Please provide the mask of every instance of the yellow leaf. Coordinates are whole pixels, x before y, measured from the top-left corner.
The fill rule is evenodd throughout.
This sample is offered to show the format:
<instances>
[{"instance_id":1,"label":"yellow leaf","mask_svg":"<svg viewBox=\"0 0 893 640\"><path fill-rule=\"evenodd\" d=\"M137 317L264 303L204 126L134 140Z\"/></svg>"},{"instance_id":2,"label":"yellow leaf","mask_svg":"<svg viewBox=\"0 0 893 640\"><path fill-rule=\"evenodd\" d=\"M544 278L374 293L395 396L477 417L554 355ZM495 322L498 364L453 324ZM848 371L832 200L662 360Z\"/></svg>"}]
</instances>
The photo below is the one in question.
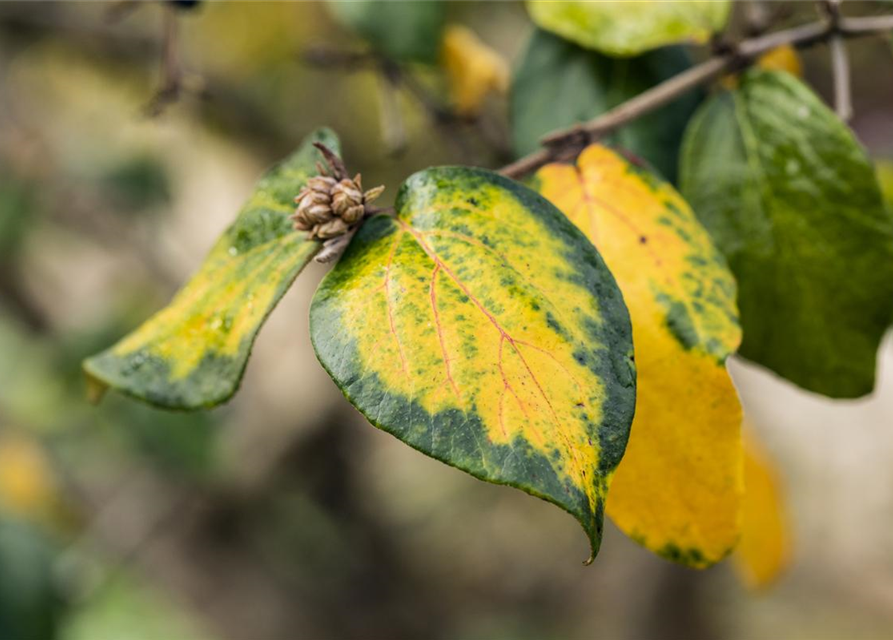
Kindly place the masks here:
<instances>
[{"instance_id":1,"label":"yellow leaf","mask_svg":"<svg viewBox=\"0 0 893 640\"><path fill-rule=\"evenodd\" d=\"M540 192L558 206L596 245L619 283L631 315L638 377L636 413L627 450L613 481L606 510L618 526L632 538L666 558L695 567L706 567L724 558L737 543L742 485L740 428L741 408L724 361L740 344L734 281L723 259L685 202L670 185L635 167L606 147L592 145L580 155L577 165L549 164L538 172Z\"/></svg>"},{"instance_id":2,"label":"yellow leaf","mask_svg":"<svg viewBox=\"0 0 893 640\"><path fill-rule=\"evenodd\" d=\"M32 440L23 436L6 434L0 440L0 507L17 515L32 519L40 519L52 512L56 504L56 493L50 467L40 447Z\"/></svg>"},{"instance_id":3,"label":"yellow leaf","mask_svg":"<svg viewBox=\"0 0 893 640\"><path fill-rule=\"evenodd\" d=\"M803 73L801 60L795 48L789 45L783 45L766 53L757 60L757 66L763 69L784 71L801 78ZM720 82L723 87L730 90L737 88L739 83L737 74L729 74L722 77Z\"/></svg>"},{"instance_id":4,"label":"yellow leaf","mask_svg":"<svg viewBox=\"0 0 893 640\"><path fill-rule=\"evenodd\" d=\"M752 589L763 588L771 584L790 564L790 537L785 506L774 466L767 453L748 429L744 438L744 468L745 490L742 511L742 535L734 557L734 565L743 582Z\"/></svg>"},{"instance_id":5,"label":"yellow leaf","mask_svg":"<svg viewBox=\"0 0 893 640\"><path fill-rule=\"evenodd\" d=\"M797 77L802 77L803 72L800 58L795 48L789 45L784 45L770 51L759 58L757 64L761 69L784 71L789 73Z\"/></svg>"},{"instance_id":6,"label":"yellow leaf","mask_svg":"<svg viewBox=\"0 0 893 640\"><path fill-rule=\"evenodd\" d=\"M500 54L485 44L469 29L460 25L449 25L445 31L442 47L442 62L446 72L451 96L457 111L462 115L471 116L477 115L482 109L485 99L492 93L505 94L509 84L509 70L507 64Z\"/></svg>"}]
</instances>

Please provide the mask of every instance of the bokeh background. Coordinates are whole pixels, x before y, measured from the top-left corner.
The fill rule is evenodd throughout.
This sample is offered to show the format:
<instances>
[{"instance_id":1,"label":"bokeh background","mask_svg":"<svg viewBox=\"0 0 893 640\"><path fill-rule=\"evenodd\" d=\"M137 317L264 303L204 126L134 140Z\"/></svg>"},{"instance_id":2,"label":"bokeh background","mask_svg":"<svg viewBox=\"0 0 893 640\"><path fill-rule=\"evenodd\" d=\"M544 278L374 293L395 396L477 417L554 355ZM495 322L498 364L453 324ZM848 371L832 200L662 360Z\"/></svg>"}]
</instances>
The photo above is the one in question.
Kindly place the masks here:
<instances>
[{"instance_id":1,"label":"bokeh background","mask_svg":"<svg viewBox=\"0 0 893 640\"><path fill-rule=\"evenodd\" d=\"M156 103L166 6L150 1L130 10L117 4L2 2L0 6L0 637L4 640L257 640L295 638L591 639L690 638L893 639L893 339L885 340L875 395L855 402L833 402L807 394L744 362L730 364L750 421L771 455L785 496L792 539L791 565L775 584L759 593L744 587L729 562L700 573L677 567L641 549L609 524L600 556L590 568L581 565L589 550L576 522L558 509L515 490L488 485L423 456L363 421L317 364L308 337L307 309L325 266L313 264L302 274L260 334L239 395L224 408L197 414L164 413L114 394L97 407L87 404L79 360L111 343L168 301L235 215L257 176L318 125L331 125L342 137L345 160L371 185L385 183L389 202L403 177L425 166L453 163L498 167L509 158L506 99L495 95L477 122L457 121L422 106L418 95L449 103L437 69L411 68L419 87L392 92L409 143L401 155L390 153L382 135L381 77L374 69L307 63L308 48L363 49L362 41L336 24L323 3L210 2L177 16L183 87L176 101ZM852 42L857 133L876 158L893 158L893 55L889 41L877 38ZM512 63L532 29L521 2L454 2L448 19L467 25ZM826 49L819 47L804 53L805 77L823 96L831 93ZM786 21L815 17L810 3L795 3ZM853 3L853 15L883 11L879 3ZM384 127L395 126L393 104Z\"/></svg>"}]
</instances>

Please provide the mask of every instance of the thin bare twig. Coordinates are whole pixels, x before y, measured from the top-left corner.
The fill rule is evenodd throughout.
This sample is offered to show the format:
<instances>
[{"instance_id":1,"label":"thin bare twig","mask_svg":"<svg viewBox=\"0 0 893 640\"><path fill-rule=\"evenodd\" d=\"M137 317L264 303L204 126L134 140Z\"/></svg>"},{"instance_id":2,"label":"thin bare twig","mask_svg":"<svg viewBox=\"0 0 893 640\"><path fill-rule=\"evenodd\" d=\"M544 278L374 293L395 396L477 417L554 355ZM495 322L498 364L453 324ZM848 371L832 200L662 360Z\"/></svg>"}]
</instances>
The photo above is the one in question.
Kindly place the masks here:
<instances>
[{"instance_id":1,"label":"thin bare twig","mask_svg":"<svg viewBox=\"0 0 893 640\"><path fill-rule=\"evenodd\" d=\"M832 68L834 83L835 109L839 117L844 121L849 121L853 115L849 60L845 40L840 36L835 36L829 42L832 61Z\"/></svg>"},{"instance_id":2,"label":"thin bare twig","mask_svg":"<svg viewBox=\"0 0 893 640\"><path fill-rule=\"evenodd\" d=\"M827 19L745 40L734 46L730 52L718 54L661 83L587 122L553 132L545 136L541 141L544 148L530 154L502 168L499 173L514 178L521 177L550 162L571 159L589 143L670 102L687 92L726 73L745 68L754 62L759 56L780 46L787 45L803 48L828 40L836 34L848 39L893 30L893 16L853 18L841 17L836 25Z\"/></svg>"},{"instance_id":3,"label":"thin bare twig","mask_svg":"<svg viewBox=\"0 0 893 640\"><path fill-rule=\"evenodd\" d=\"M829 40L829 48L831 56L833 81L834 85L834 97L835 111L842 120L849 121L853 116L850 70L847 47L842 34L836 31L840 25L841 17L841 11L840 0L823 0L821 6L829 20L830 24L835 30Z\"/></svg>"},{"instance_id":4,"label":"thin bare twig","mask_svg":"<svg viewBox=\"0 0 893 640\"><path fill-rule=\"evenodd\" d=\"M163 14L163 47L161 63L161 83L159 89L150 101L145 110L148 117L154 117L160 115L168 105L174 102L179 98L182 86L182 75L179 56L179 43L178 16L174 7L165 4Z\"/></svg>"}]
</instances>

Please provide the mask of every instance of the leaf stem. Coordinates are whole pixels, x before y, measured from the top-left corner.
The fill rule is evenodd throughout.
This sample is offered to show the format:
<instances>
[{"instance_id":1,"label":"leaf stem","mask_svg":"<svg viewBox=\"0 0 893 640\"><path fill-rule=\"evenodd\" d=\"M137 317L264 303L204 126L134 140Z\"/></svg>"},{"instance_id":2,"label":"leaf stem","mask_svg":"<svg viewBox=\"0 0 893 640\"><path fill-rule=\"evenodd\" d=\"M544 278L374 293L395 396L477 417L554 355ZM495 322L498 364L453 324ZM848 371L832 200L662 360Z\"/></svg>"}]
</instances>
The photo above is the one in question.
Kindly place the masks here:
<instances>
[{"instance_id":1,"label":"leaf stem","mask_svg":"<svg viewBox=\"0 0 893 640\"><path fill-rule=\"evenodd\" d=\"M720 53L662 82L587 122L551 132L541 139L542 148L502 168L499 173L512 178L521 177L550 162L571 160L588 144L674 100L685 93L726 73L740 71L749 66L762 55L782 45L804 48L826 41L871 35L893 30L893 15L850 18L841 17L837 20L822 20L744 40L732 47L730 52ZM848 74L846 74L846 83L840 90L846 89L849 97Z\"/></svg>"}]
</instances>

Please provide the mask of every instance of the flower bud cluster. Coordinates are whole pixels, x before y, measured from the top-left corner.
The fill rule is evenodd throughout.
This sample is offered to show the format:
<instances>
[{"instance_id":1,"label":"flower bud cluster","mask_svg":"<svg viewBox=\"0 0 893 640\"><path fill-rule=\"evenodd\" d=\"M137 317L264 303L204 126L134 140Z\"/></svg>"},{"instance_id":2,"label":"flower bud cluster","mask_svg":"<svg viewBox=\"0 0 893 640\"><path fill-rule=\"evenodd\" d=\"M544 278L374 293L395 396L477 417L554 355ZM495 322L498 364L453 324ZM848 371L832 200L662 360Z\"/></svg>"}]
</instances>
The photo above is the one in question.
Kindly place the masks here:
<instances>
[{"instance_id":1,"label":"flower bud cluster","mask_svg":"<svg viewBox=\"0 0 893 640\"><path fill-rule=\"evenodd\" d=\"M362 192L361 177L358 173L354 179L346 178L339 180L327 175L319 175L309 179L306 185L295 199L297 206L295 213L292 217L296 229L310 232L310 238L327 239L341 236L362 220L366 211L366 205L378 198L384 190L382 186Z\"/></svg>"}]
</instances>

